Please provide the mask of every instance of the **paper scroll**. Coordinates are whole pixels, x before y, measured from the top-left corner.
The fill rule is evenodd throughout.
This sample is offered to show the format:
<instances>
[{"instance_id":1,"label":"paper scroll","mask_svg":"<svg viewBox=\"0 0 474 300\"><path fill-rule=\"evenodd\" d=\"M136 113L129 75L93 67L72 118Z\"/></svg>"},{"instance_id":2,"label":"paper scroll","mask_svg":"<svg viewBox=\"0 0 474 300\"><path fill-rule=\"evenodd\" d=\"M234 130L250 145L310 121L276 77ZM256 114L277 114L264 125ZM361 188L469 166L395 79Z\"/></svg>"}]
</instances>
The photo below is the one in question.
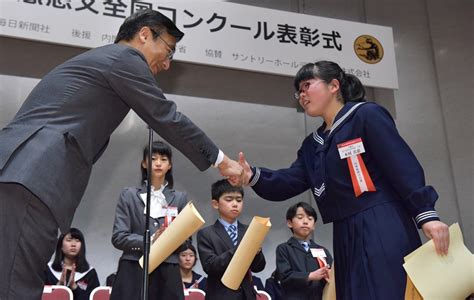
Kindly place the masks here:
<instances>
[{"instance_id":1,"label":"paper scroll","mask_svg":"<svg viewBox=\"0 0 474 300\"><path fill-rule=\"evenodd\" d=\"M244 277L247 273L251 264L262 244L266 235L271 227L270 219L256 216L252 220L248 228L224 274L221 280L225 286L233 290L237 290L241 284Z\"/></svg>"},{"instance_id":2,"label":"paper scroll","mask_svg":"<svg viewBox=\"0 0 474 300\"><path fill-rule=\"evenodd\" d=\"M407 282L405 294L405 300L423 300L423 299L411 280L409 276L407 276Z\"/></svg>"},{"instance_id":3,"label":"paper scroll","mask_svg":"<svg viewBox=\"0 0 474 300\"><path fill-rule=\"evenodd\" d=\"M186 240L201 227L202 227L205 222L197 210L191 202L189 202L168 227L158 238L153 244L150 249L149 262L149 267L148 274L153 271ZM143 255L138 262L143 269Z\"/></svg>"},{"instance_id":4,"label":"paper scroll","mask_svg":"<svg viewBox=\"0 0 474 300\"><path fill-rule=\"evenodd\" d=\"M464 244L462 234L458 222L449 227L450 238L449 247L447 256L439 256L436 252L433 241L429 241L405 257L404 267L414 286L424 299L464 299L474 292L474 257ZM411 288L408 284L406 288Z\"/></svg>"},{"instance_id":5,"label":"paper scroll","mask_svg":"<svg viewBox=\"0 0 474 300\"><path fill-rule=\"evenodd\" d=\"M330 274L329 282L327 282L323 290L322 300L334 300L338 299L336 297L335 278L335 267L334 262L333 262Z\"/></svg>"}]
</instances>

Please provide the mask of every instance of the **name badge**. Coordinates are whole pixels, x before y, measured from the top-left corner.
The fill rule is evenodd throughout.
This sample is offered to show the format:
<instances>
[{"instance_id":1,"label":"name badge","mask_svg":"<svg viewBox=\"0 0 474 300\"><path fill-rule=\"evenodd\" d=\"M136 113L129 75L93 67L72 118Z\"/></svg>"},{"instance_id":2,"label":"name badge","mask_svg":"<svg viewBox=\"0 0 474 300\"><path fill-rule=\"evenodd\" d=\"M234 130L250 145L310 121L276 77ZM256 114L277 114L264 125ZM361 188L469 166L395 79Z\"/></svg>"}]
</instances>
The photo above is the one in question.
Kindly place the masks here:
<instances>
[{"instance_id":1,"label":"name badge","mask_svg":"<svg viewBox=\"0 0 474 300\"><path fill-rule=\"evenodd\" d=\"M362 153L365 153L365 149L361 138L357 138L337 145L340 156L341 159L345 159Z\"/></svg>"},{"instance_id":2,"label":"name badge","mask_svg":"<svg viewBox=\"0 0 474 300\"><path fill-rule=\"evenodd\" d=\"M313 257L318 258L316 257L322 258L326 258L326 254L324 250L325 249L319 248L311 248L310 250Z\"/></svg>"},{"instance_id":3,"label":"name badge","mask_svg":"<svg viewBox=\"0 0 474 300\"><path fill-rule=\"evenodd\" d=\"M164 227L168 227L171 223L177 216L178 215L178 211L177 207L166 206L168 207L162 207L162 215L164 215L164 221L163 225Z\"/></svg>"},{"instance_id":4,"label":"name badge","mask_svg":"<svg viewBox=\"0 0 474 300\"><path fill-rule=\"evenodd\" d=\"M163 216L173 217L177 217L178 213L178 208L176 207L166 206L168 207L162 207L161 214Z\"/></svg>"}]
</instances>

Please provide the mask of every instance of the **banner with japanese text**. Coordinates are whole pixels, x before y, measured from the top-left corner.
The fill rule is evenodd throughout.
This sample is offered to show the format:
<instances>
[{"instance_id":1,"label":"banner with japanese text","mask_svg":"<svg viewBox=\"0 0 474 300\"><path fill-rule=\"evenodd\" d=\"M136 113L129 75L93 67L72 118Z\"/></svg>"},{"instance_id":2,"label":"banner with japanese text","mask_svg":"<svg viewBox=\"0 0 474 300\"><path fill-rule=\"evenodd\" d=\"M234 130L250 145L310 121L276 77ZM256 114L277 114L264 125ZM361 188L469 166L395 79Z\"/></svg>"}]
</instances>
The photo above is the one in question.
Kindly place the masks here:
<instances>
[{"instance_id":1,"label":"banner with japanese text","mask_svg":"<svg viewBox=\"0 0 474 300\"><path fill-rule=\"evenodd\" d=\"M91 48L113 43L119 27L127 16L138 10L149 8L157 10L172 19L185 34L184 38L177 46L174 60L288 76L294 76L298 69L306 63L323 59L336 61L348 73L354 74L367 86L397 89L398 84L392 28L388 27L320 17L219 1L175 1L136 0L0 0L0 35L82 47Z\"/></svg>"}]
</instances>

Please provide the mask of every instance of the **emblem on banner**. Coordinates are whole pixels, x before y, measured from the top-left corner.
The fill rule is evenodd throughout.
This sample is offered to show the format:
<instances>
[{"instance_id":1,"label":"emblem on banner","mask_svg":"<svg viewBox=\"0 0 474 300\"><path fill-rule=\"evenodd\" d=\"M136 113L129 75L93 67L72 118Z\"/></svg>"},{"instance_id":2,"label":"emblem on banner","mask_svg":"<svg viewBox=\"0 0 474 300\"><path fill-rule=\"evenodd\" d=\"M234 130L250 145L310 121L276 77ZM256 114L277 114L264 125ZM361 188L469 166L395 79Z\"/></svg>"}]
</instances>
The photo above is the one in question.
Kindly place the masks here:
<instances>
[{"instance_id":1,"label":"emblem on banner","mask_svg":"<svg viewBox=\"0 0 474 300\"><path fill-rule=\"evenodd\" d=\"M382 60L384 54L384 50L380 42L375 37L368 35L362 35L357 37L354 43L354 50L358 58L366 63L371 64L376 64Z\"/></svg>"}]
</instances>

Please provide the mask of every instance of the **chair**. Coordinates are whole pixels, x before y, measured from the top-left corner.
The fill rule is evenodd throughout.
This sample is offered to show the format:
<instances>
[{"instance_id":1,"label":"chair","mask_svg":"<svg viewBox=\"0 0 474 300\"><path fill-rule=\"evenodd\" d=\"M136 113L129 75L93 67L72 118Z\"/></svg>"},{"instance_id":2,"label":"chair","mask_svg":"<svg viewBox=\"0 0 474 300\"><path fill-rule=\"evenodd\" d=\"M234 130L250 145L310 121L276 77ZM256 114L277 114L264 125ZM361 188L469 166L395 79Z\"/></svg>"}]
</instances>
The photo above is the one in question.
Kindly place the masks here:
<instances>
[{"instance_id":1,"label":"chair","mask_svg":"<svg viewBox=\"0 0 474 300\"><path fill-rule=\"evenodd\" d=\"M184 294L185 292L185 299L188 300L205 300L205 295L206 295L204 291L199 289L193 288L188 288L190 289L185 289Z\"/></svg>"},{"instance_id":2,"label":"chair","mask_svg":"<svg viewBox=\"0 0 474 300\"><path fill-rule=\"evenodd\" d=\"M271 296L265 291L261 290L257 290L257 293L256 300L271 300Z\"/></svg>"},{"instance_id":3,"label":"chair","mask_svg":"<svg viewBox=\"0 0 474 300\"><path fill-rule=\"evenodd\" d=\"M92 291L90 295L89 300L109 300L110 298L111 291L111 287L107 286L100 286L98 287L97 287L93 290Z\"/></svg>"},{"instance_id":4,"label":"chair","mask_svg":"<svg viewBox=\"0 0 474 300\"><path fill-rule=\"evenodd\" d=\"M65 286L53 285L45 285L43 289L42 300L73 300L73 294L71 290L69 288Z\"/></svg>"}]
</instances>

